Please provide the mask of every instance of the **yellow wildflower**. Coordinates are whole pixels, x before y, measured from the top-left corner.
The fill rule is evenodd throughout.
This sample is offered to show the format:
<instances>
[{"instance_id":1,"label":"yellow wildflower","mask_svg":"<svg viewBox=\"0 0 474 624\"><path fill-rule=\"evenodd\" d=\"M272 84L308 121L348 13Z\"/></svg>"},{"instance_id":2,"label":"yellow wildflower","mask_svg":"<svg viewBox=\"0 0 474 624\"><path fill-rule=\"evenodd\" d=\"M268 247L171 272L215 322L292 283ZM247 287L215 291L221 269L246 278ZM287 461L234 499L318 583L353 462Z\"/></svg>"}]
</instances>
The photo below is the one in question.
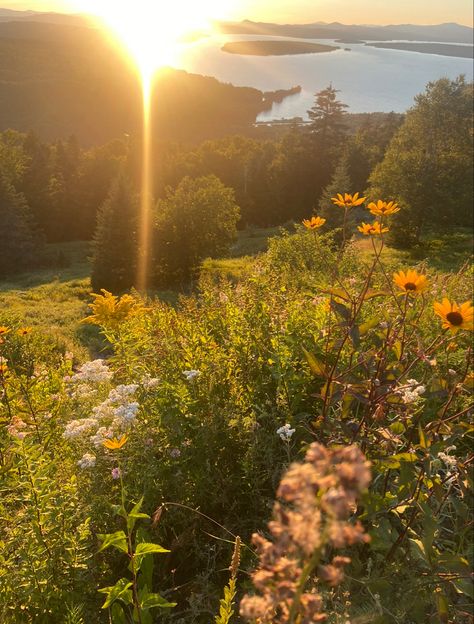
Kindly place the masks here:
<instances>
[{"instance_id":1,"label":"yellow wildflower","mask_svg":"<svg viewBox=\"0 0 474 624\"><path fill-rule=\"evenodd\" d=\"M405 272L403 270L393 274L394 281L399 288L406 294L416 294L426 289L427 285L427 279L426 275L420 274L414 270L410 269Z\"/></svg>"},{"instance_id":2,"label":"yellow wildflower","mask_svg":"<svg viewBox=\"0 0 474 624\"><path fill-rule=\"evenodd\" d=\"M330 198L335 205L345 208L350 208L354 206L358 206L364 203L366 199L366 197L359 198L359 194L358 192L353 195L346 193L343 195L338 192L337 197Z\"/></svg>"},{"instance_id":3,"label":"yellow wildflower","mask_svg":"<svg viewBox=\"0 0 474 624\"><path fill-rule=\"evenodd\" d=\"M22 327L17 330L17 334L21 336L24 336L29 334L33 331L32 327Z\"/></svg>"},{"instance_id":4,"label":"yellow wildflower","mask_svg":"<svg viewBox=\"0 0 474 624\"><path fill-rule=\"evenodd\" d=\"M303 225L308 229L317 229L321 227L325 224L326 221L327 220L318 216L313 216L310 220L308 219L303 220Z\"/></svg>"},{"instance_id":5,"label":"yellow wildflower","mask_svg":"<svg viewBox=\"0 0 474 624\"><path fill-rule=\"evenodd\" d=\"M92 293L95 298L92 304L89 305L92 311L91 315L85 318L82 322L93 324L105 327L115 327L133 315L145 310L142 302L130 295L126 294L119 298L102 288L101 294Z\"/></svg>"},{"instance_id":6,"label":"yellow wildflower","mask_svg":"<svg viewBox=\"0 0 474 624\"><path fill-rule=\"evenodd\" d=\"M116 450L122 448L128 440L128 437L125 433L120 439L116 438L108 439L103 442L103 446L107 448L112 450Z\"/></svg>"},{"instance_id":7,"label":"yellow wildflower","mask_svg":"<svg viewBox=\"0 0 474 624\"><path fill-rule=\"evenodd\" d=\"M368 210L375 216L386 216L391 215L399 211L400 209L397 203L391 201L387 203L387 202L378 199L377 203L373 202L368 204Z\"/></svg>"},{"instance_id":8,"label":"yellow wildflower","mask_svg":"<svg viewBox=\"0 0 474 624\"><path fill-rule=\"evenodd\" d=\"M0 336L3 336L7 334L11 331L10 328L9 328L5 326L0 326Z\"/></svg>"},{"instance_id":9,"label":"yellow wildflower","mask_svg":"<svg viewBox=\"0 0 474 624\"><path fill-rule=\"evenodd\" d=\"M474 308L469 300L459 306L456 302L452 302L444 297L442 303L436 302L434 304L434 311L443 320L442 327L448 329L454 333L455 333L462 329L473 331Z\"/></svg>"},{"instance_id":10,"label":"yellow wildflower","mask_svg":"<svg viewBox=\"0 0 474 624\"><path fill-rule=\"evenodd\" d=\"M361 233L365 235L379 235L389 231L389 229L385 227L382 227L381 222L376 221L371 224L363 223L357 228Z\"/></svg>"}]
</instances>

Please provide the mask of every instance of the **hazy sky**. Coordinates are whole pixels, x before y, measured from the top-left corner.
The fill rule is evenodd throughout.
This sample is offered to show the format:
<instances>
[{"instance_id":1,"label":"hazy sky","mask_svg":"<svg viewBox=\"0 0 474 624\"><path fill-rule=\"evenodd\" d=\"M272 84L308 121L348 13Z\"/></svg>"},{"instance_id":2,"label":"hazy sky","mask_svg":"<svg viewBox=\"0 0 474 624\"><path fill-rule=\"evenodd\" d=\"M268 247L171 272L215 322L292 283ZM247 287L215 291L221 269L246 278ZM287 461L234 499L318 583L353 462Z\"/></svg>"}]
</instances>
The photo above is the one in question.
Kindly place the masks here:
<instances>
[{"instance_id":1,"label":"hazy sky","mask_svg":"<svg viewBox=\"0 0 474 624\"><path fill-rule=\"evenodd\" d=\"M473 24L473 0L238 0L239 8L237 18L242 19L246 18L255 20L297 23L319 21L339 21L345 23L370 24L409 23L431 24L445 22L456 22L468 25ZM71 10L72 3L67 0L0 0L0 8L64 11ZM161 0L150 0L150 2L158 2ZM131 0L130 5L135 4ZM225 6L225 0L221 2Z\"/></svg>"}]
</instances>

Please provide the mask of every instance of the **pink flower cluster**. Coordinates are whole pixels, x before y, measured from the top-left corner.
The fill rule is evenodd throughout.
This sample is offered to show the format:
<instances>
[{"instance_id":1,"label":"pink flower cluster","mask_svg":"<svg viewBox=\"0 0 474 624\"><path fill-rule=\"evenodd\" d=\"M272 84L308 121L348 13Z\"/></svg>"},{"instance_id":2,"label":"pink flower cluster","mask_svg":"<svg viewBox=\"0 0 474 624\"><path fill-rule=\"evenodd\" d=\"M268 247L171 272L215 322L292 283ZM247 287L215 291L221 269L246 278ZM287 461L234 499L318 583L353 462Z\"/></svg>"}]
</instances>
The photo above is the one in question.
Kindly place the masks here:
<instances>
[{"instance_id":1,"label":"pink flower cluster","mask_svg":"<svg viewBox=\"0 0 474 624\"><path fill-rule=\"evenodd\" d=\"M347 557L333 556L330 563L322 564L327 551L365 542L369 539L360 523L348 521L356 509L356 502L361 492L367 488L371 479L369 464L359 449L354 446L330 450L314 442L307 451L304 462L292 464L282 479L277 492L280 502L275 503L272 519L268 526L272 537L271 541L258 534L253 535L253 542L259 556L259 567L251 576L259 595L245 595L240 604L240 614L245 620L256 621L260 624L289 624L296 621L305 624L324 621L327 617L322 611L322 598L314 589L316 577L331 586L336 586L343 580L343 568L351 561Z\"/></svg>"}]
</instances>

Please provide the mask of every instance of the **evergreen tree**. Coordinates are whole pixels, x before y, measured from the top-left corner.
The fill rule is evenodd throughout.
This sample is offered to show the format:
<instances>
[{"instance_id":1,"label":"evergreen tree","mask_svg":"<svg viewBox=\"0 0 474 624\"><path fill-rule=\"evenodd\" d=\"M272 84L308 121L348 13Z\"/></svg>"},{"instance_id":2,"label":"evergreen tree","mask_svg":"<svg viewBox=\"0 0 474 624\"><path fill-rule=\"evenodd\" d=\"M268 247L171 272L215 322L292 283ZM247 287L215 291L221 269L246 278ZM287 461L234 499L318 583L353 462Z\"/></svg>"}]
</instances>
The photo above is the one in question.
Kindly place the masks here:
<instances>
[{"instance_id":1,"label":"evergreen tree","mask_svg":"<svg viewBox=\"0 0 474 624\"><path fill-rule=\"evenodd\" d=\"M323 191L319 204L319 211L318 215L326 219L326 228L339 231L334 233L334 238L336 242L340 242L342 235L342 230L344 219L344 209L337 206L332 202L331 198L336 196L339 193L352 193L351 179L349 175L347 158L343 157L339 162L329 184ZM353 212L358 208L353 208L349 213L349 219L354 220Z\"/></svg>"},{"instance_id":2,"label":"evergreen tree","mask_svg":"<svg viewBox=\"0 0 474 624\"><path fill-rule=\"evenodd\" d=\"M96 230L93 242L93 253L91 282L95 293L103 288L115 293L126 290L134 285L136 277L137 256L138 252L137 242L138 199L132 190L129 182L122 174L112 186L109 196L99 210Z\"/></svg>"},{"instance_id":3,"label":"evergreen tree","mask_svg":"<svg viewBox=\"0 0 474 624\"><path fill-rule=\"evenodd\" d=\"M4 172L0 168L0 277L5 277L11 274L30 268L36 260L39 247L39 241L35 235L31 213L23 195L17 193Z\"/></svg>"},{"instance_id":4,"label":"evergreen tree","mask_svg":"<svg viewBox=\"0 0 474 624\"><path fill-rule=\"evenodd\" d=\"M308 115L311 122L309 126L309 130L312 136L316 141L320 148L327 149L337 144L345 135L347 131L345 123L345 109L349 107L337 99L337 95L338 91L331 84L325 89L316 93L314 106L308 111Z\"/></svg>"},{"instance_id":5,"label":"evergreen tree","mask_svg":"<svg viewBox=\"0 0 474 624\"><path fill-rule=\"evenodd\" d=\"M451 226L472 226L473 162L472 87L462 76L453 81L446 78L428 84L426 91L415 98L416 104L407 114L403 124L390 143L383 160L376 168L370 178L371 187L370 194L373 199L397 200L402 209L392 221L390 235L392 243L402 246L411 246L419 242L421 236L426 229L439 229Z\"/></svg>"}]
</instances>

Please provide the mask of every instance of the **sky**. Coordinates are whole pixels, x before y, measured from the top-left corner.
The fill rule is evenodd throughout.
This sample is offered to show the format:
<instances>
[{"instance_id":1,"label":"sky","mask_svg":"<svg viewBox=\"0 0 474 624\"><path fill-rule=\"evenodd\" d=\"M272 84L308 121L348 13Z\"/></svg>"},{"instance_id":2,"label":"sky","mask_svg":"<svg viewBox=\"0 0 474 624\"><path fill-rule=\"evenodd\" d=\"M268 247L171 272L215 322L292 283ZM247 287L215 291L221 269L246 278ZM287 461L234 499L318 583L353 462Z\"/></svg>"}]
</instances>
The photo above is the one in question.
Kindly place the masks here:
<instances>
[{"instance_id":1,"label":"sky","mask_svg":"<svg viewBox=\"0 0 474 624\"><path fill-rule=\"evenodd\" d=\"M347 24L398 24L402 23L425 24L435 24L445 22L456 22L471 26L473 25L473 0L238 0L238 10L233 14L234 19L250 19L258 21L297 23L306 23L318 21L332 22L337 21ZM73 0L0 0L0 7L22 10L52 11L67 12L76 10L81 0L75 0L76 7ZM154 3L162 0L149 0ZM130 5L135 4L131 0Z\"/></svg>"}]
</instances>

